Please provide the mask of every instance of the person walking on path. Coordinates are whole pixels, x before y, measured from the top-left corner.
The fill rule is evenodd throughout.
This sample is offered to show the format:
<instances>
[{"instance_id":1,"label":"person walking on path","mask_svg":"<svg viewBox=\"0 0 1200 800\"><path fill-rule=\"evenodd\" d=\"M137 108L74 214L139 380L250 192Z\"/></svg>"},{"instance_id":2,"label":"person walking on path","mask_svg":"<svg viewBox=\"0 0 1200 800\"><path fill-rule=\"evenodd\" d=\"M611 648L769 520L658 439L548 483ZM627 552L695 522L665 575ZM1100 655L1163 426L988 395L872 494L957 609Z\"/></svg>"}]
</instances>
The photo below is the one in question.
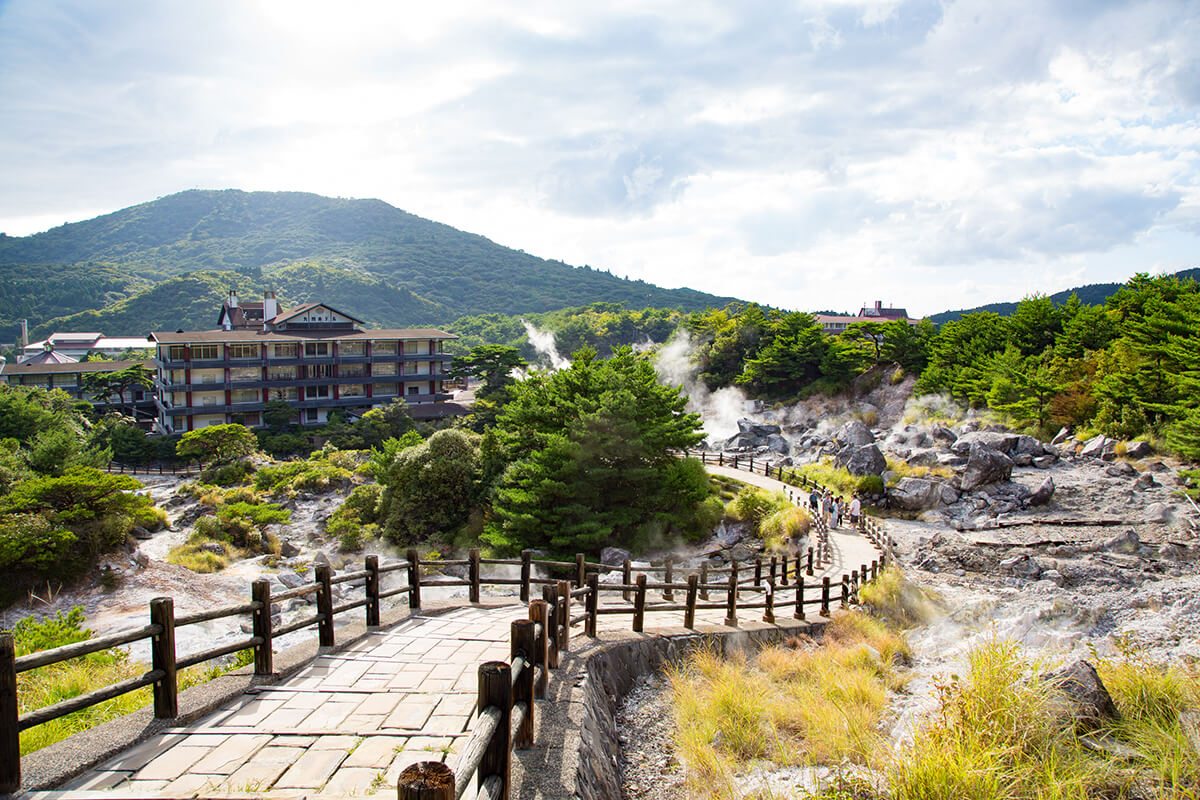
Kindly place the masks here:
<instances>
[{"instance_id":1,"label":"person walking on path","mask_svg":"<svg viewBox=\"0 0 1200 800\"><path fill-rule=\"evenodd\" d=\"M859 524L861 515L861 502L859 497L856 493L851 502L849 508L849 520L852 526L857 528Z\"/></svg>"},{"instance_id":2,"label":"person walking on path","mask_svg":"<svg viewBox=\"0 0 1200 800\"><path fill-rule=\"evenodd\" d=\"M832 501L832 492L826 491L821 500L821 515L826 528L829 529Z\"/></svg>"},{"instance_id":3,"label":"person walking on path","mask_svg":"<svg viewBox=\"0 0 1200 800\"><path fill-rule=\"evenodd\" d=\"M831 508L831 527L836 530L840 525L842 506L841 498L836 496L832 499Z\"/></svg>"},{"instance_id":4,"label":"person walking on path","mask_svg":"<svg viewBox=\"0 0 1200 800\"><path fill-rule=\"evenodd\" d=\"M813 513L817 513L820 500L820 496L816 488L813 488L809 496L809 502L810 508Z\"/></svg>"}]
</instances>

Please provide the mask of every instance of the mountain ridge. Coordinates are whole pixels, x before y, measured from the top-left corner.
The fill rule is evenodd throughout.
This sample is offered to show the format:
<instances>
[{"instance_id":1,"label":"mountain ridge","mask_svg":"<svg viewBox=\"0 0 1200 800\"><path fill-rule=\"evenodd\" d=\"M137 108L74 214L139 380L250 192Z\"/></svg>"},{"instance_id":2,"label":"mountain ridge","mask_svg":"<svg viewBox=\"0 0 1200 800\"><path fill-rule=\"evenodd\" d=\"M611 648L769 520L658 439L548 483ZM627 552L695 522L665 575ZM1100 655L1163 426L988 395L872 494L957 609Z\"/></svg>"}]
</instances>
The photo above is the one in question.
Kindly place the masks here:
<instances>
[{"instance_id":1,"label":"mountain ridge","mask_svg":"<svg viewBox=\"0 0 1200 800\"><path fill-rule=\"evenodd\" d=\"M305 192L250 192L228 189L185 191L28 236L0 238L0 275L6 279L0 293L0 326L11 326L25 316L37 332L84 322L91 326L128 322L128 309L115 308L173 279L204 272L205 292L216 274L240 291L275 290L286 303L328 299L321 291L332 291L353 312L365 305L375 308L363 318L374 325L397 326L448 322L464 314L548 311L601 301L624 302L631 308L664 307L692 310L722 306L736 300L683 287L669 289L612 275L609 271L544 259L406 212L377 199L329 198ZM156 313L173 321L194 321L194 312L160 307ZM375 297L384 288L400 293L395 309L383 308ZM318 281L295 267L321 267ZM140 333L113 328L112 334ZM90 292L73 291L80 286L92 286Z\"/></svg>"}]
</instances>

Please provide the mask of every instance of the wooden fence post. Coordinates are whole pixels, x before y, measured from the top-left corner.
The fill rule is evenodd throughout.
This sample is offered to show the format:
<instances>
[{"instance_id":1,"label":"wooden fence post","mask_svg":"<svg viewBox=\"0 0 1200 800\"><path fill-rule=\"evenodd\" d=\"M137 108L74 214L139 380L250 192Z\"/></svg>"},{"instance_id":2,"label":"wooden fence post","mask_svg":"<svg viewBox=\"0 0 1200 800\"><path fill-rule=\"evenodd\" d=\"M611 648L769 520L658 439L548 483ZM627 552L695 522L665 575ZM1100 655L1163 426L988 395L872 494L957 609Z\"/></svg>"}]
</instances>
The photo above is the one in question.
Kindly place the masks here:
<instances>
[{"instance_id":1,"label":"wooden fence post","mask_svg":"<svg viewBox=\"0 0 1200 800\"><path fill-rule=\"evenodd\" d=\"M631 585L632 581L631 563L630 559L624 559L622 567L622 581L623 585L627 586ZM623 601L629 602L631 598L631 594L630 590L626 589L622 592Z\"/></svg>"},{"instance_id":2,"label":"wooden fence post","mask_svg":"<svg viewBox=\"0 0 1200 800\"><path fill-rule=\"evenodd\" d=\"M804 576L798 572L795 581L795 609L793 615L794 619L805 619L804 604L805 601L804 596Z\"/></svg>"},{"instance_id":3,"label":"wooden fence post","mask_svg":"<svg viewBox=\"0 0 1200 800\"><path fill-rule=\"evenodd\" d=\"M647 578L645 574L639 574L636 579L637 588L634 597L634 610L632 624L632 631L641 633L644 628L644 619L646 595L646 588Z\"/></svg>"},{"instance_id":4,"label":"wooden fence post","mask_svg":"<svg viewBox=\"0 0 1200 800\"><path fill-rule=\"evenodd\" d=\"M698 576L693 573L687 576L688 589L687 590L684 627L690 629L694 628L695 609L697 598L697 592Z\"/></svg>"},{"instance_id":5,"label":"wooden fence post","mask_svg":"<svg viewBox=\"0 0 1200 800\"><path fill-rule=\"evenodd\" d=\"M774 596L775 590L774 579L768 581L765 595L765 606L763 620L767 624L775 624L774 603Z\"/></svg>"},{"instance_id":6,"label":"wooden fence post","mask_svg":"<svg viewBox=\"0 0 1200 800\"><path fill-rule=\"evenodd\" d=\"M571 615L570 581L559 580L557 585L559 621L562 627L559 645L561 651L565 652L569 650Z\"/></svg>"},{"instance_id":7,"label":"wooden fence post","mask_svg":"<svg viewBox=\"0 0 1200 800\"><path fill-rule=\"evenodd\" d=\"M512 744L511 739L511 714L513 694L513 685L510 665L502 661L488 661L478 667L478 693L477 710L481 713L491 705L500 708L500 718L495 732L488 743L477 772L477 787L482 788L483 782L489 777L495 775L500 777L502 788L499 797L509 800Z\"/></svg>"},{"instance_id":8,"label":"wooden fence post","mask_svg":"<svg viewBox=\"0 0 1200 800\"><path fill-rule=\"evenodd\" d=\"M542 590L542 601L546 604L547 612L547 618L544 625L546 631L547 649L546 664L549 669L557 669L559 665L558 650L558 618L557 595L556 587L546 584Z\"/></svg>"},{"instance_id":9,"label":"wooden fence post","mask_svg":"<svg viewBox=\"0 0 1200 800\"><path fill-rule=\"evenodd\" d=\"M533 661L534 665L541 668L540 675L535 675L535 699L545 699L549 675L548 661L549 619L548 608L545 600L532 600L529 605L529 618L535 623L534 630L534 644ZM540 635L536 630L539 623L541 627Z\"/></svg>"},{"instance_id":10,"label":"wooden fence post","mask_svg":"<svg viewBox=\"0 0 1200 800\"><path fill-rule=\"evenodd\" d=\"M599 595L599 573L592 573L587 576L588 591L586 602L587 617L585 627L585 635L591 638L595 638L597 633Z\"/></svg>"},{"instance_id":11,"label":"wooden fence post","mask_svg":"<svg viewBox=\"0 0 1200 800\"><path fill-rule=\"evenodd\" d=\"M159 597L151 600L150 605L151 624L161 626L161 631L151 637L152 670L163 670L164 676L153 684L153 701L155 718L168 719L178 716L178 693L176 669L175 627L174 623L173 602L172 597Z\"/></svg>"},{"instance_id":12,"label":"wooden fence post","mask_svg":"<svg viewBox=\"0 0 1200 800\"><path fill-rule=\"evenodd\" d=\"M708 567L707 560L701 562L700 571L700 584L701 584L699 592L700 599L707 601L709 598L709 593L707 588L708 582Z\"/></svg>"},{"instance_id":13,"label":"wooden fence post","mask_svg":"<svg viewBox=\"0 0 1200 800\"><path fill-rule=\"evenodd\" d=\"M737 599L737 561L731 562L726 602L727 608L727 615L724 624L731 627L737 627L736 605Z\"/></svg>"},{"instance_id":14,"label":"wooden fence post","mask_svg":"<svg viewBox=\"0 0 1200 800\"><path fill-rule=\"evenodd\" d=\"M469 591L469 602L474 603L480 603L480 552L478 548L472 548L469 552L468 577L470 582Z\"/></svg>"},{"instance_id":15,"label":"wooden fence post","mask_svg":"<svg viewBox=\"0 0 1200 800\"><path fill-rule=\"evenodd\" d=\"M845 609L848 607L849 595L849 576L843 572L841 584L841 608Z\"/></svg>"},{"instance_id":16,"label":"wooden fence post","mask_svg":"<svg viewBox=\"0 0 1200 800\"><path fill-rule=\"evenodd\" d=\"M777 556L773 555L770 557L768 577L770 583L774 584L777 578L776 574L777 564Z\"/></svg>"},{"instance_id":17,"label":"wooden fence post","mask_svg":"<svg viewBox=\"0 0 1200 800\"><path fill-rule=\"evenodd\" d=\"M763 564L761 556L755 558L754 573L754 581L753 585L758 588L762 583Z\"/></svg>"},{"instance_id":18,"label":"wooden fence post","mask_svg":"<svg viewBox=\"0 0 1200 800\"><path fill-rule=\"evenodd\" d=\"M397 779L397 800L455 800L455 777L451 768L440 761L425 761L413 764L402 770Z\"/></svg>"},{"instance_id":19,"label":"wooden fence post","mask_svg":"<svg viewBox=\"0 0 1200 800\"><path fill-rule=\"evenodd\" d=\"M878 577L878 560L872 560L870 568L870 577L871 581L875 581Z\"/></svg>"},{"instance_id":20,"label":"wooden fence post","mask_svg":"<svg viewBox=\"0 0 1200 800\"><path fill-rule=\"evenodd\" d=\"M673 580L673 558L669 555L665 558L664 583L669 586ZM663 599L666 601L672 601L674 597L673 591L670 587L663 590Z\"/></svg>"},{"instance_id":21,"label":"wooden fence post","mask_svg":"<svg viewBox=\"0 0 1200 800\"><path fill-rule=\"evenodd\" d=\"M251 600L261 605L252 612L252 635L262 640L254 649L255 675L263 676L273 674L273 653L270 581L264 578L253 581L251 589Z\"/></svg>"},{"instance_id":22,"label":"wooden fence post","mask_svg":"<svg viewBox=\"0 0 1200 800\"><path fill-rule=\"evenodd\" d=\"M14 793L20 790L21 780L20 748L19 739L19 710L16 685L15 652L15 641L13 635L7 632L0 632L0 792Z\"/></svg>"},{"instance_id":23,"label":"wooden fence post","mask_svg":"<svg viewBox=\"0 0 1200 800\"><path fill-rule=\"evenodd\" d=\"M585 554L581 553L576 553L576 579L575 584L577 588L582 588L586 583L586 561Z\"/></svg>"},{"instance_id":24,"label":"wooden fence post","mask_svg":"<svg viewBox=\"0 0 1200 800\"><path fill-rule=\"evenodd\" d=\"M418 551L414 549L409 549L406 554L408 565L410 591L409 594L409 605L410 609L419 609L421 606L421 581L419 559Z\"/></svg>"},{"instance_id":25,"label":"wooden fence post","mask_svg":"<svg viewBox=\"0 0 1200 800\"><path fill-rule=\"evenodd\" d=\"M332 597L331 568L329 564L320 564L315 567L315 578L320 585L317 591L316 602L318 612L321 616L318 626L319 647L332 647L334 643L334 626Z\"/></svg>"},{"instance_id":26,"label":"wooden fence post","mask_svg":"<svg viewBox=\"0 0 1200 800\"><path fill-rule=\"evenodd\" d=\"M868 568L866 564L860 565L858 582L856 585L856 590L861 588L862 584L867 583Z\"/></svg>"},{"instance_id":27,"label":"wooden fence post","mask_svg":"<svg viewBox=\"0 0 1200 800\"><path fill-rule=\"evenodd\" d=\"M535 643L534 638L534 622L528 619L522 620L518 619L511 622L511 654L514 659L518 656L523 657L525 664L513 685L513 703L526 702L527 710L524 720L516 733L513 744L515 749L526 749L533 744L535 704L534 697L534 671L533 664Z\"/></svg>"},{"instance_id":28,"label":"wooden fence post","mask_svg":"<svg viewBox=\"0 0 1200 800\"><path fill-rule=\"evenodd\" d=\"M364 566L368 574L365 581L366 617L366 626L371 627L378 627L380 623L380 583L379 560L377 555L368 555L365 559Z\"/></svg>"},{"instance_id":29,"label":"wooden fence post","mask_svg":"<svg viewBox=\"0 0 1200 800\"><path fill-rule=\"evenodd\" d=\"M532 551L527 549L521 550L520 585L520 598L521 602L525 603L529 602L530 596L530 586L532 566Z\"/></svg>"},{"instance_id":30,"label":"wooden fence post","mask_svg":"<svg viewBox=\"0 0 1200 800\"><path fill-rule=\"evenodd\" d=\"M827 575L822 578L822 588L820 611L820 615L827 618L830 618L830 577Z\"/></svg>"},{"instance_id":31,"label":"wooden fence post","mask_svg":"<svg viewBox=\"0 0 1200 800\"><path fill-rule=\"evenodd\" d=\"M781 579L780 583L783 587L788 585L789 571L789 560L788 555L785 553L781 555Z\"/></svg>"},{"instance_id":32,"label":"wooden fence post","mask_svg":"<svg viewBox=\"0 0 1200 800\"><path fill-rule=\"evenodd\" d=\"M814 548L811 546L807 548L807 564L805 572L807 576L814 576Z\"/></svg>"}]
</instances>

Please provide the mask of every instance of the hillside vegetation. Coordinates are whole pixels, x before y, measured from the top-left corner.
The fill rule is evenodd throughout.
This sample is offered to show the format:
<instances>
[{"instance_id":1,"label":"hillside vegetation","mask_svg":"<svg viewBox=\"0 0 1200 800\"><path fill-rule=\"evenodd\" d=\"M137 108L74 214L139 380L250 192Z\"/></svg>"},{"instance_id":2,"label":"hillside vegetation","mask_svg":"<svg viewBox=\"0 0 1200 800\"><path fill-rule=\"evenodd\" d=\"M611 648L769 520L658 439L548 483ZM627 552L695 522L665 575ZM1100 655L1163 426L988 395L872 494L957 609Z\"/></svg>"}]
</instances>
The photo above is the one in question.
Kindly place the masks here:
<instances>
[{"instance_id":1,"label":"hillside vegetation","mask_svg":"<svg viewBox=\"0 0 1200 800\"><path fill-rule=\"evenodd\" d=\"M542 259L400 210L378 200L337 199L302 193L193 190L177 194L82 222L67 224L29 237L0 237L0 275L6 288L0 296L0 325L8 329L25 316L40 330L88 325L112 334L137 334L151 328L135 316L139 306L152 307L166 319L196 322L184 300L186 284L171 287L167 298L143 294L152 282L197 273L209 276L204 280L252 294L269 287L288 302L338 301L371 323L393 326L447 322L463 314L538 312L602 301L624 302L635 308L658 306L694 310L731 301L689 289L665 289L640 281L623 280L605 271ZM123 299L135 304L112 307ZM82 312L98 312L84 317L71 317Z\"/></svg>"}]
</instances>

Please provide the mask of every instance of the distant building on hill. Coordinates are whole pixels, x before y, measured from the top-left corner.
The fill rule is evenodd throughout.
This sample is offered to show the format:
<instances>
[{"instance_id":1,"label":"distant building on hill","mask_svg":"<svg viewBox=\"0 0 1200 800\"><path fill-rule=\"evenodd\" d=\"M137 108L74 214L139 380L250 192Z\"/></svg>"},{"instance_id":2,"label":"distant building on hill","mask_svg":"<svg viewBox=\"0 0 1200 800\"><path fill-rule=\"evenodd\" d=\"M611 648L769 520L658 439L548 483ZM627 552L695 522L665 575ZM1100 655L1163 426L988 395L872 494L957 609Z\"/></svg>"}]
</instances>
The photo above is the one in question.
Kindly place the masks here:
<instances>
[{"instance_id":1,"label":"distant building on hill","mask_svg":"<svg viewBox=\"0 0 1200 800\"><path fill-rule=\"evenodd\" d=\"M139 337L107 337L98 332L55 332L45 339L25 345L22 349L21 363L25 363L34 358L40 358L48 349L59 355L71 357L76 361L82 361L90 352L109 357L116 356L129 351L150 349L152 345L145 336Z\"/></svg>"},{"instance_id":2,"label":"distant building on hill","mask_svg":"<svg viewBox=\"0 0 1200 800\"><path fill-rule=\"evenodd\" d=\"M270 291L261 302L241 303L233 291L218 313L218 329L203 331L155 331L149 337L155 350L156 388L158 415L156 429L167 434L236 422L252 427L263 425L262 412L268 401L284 400L297 410L297 421L306 424L323 424L335 408L354 417L400 397L406 400L415 419L461 414L461 409L449 403L447 366L452 356L444 352L444 342L458 337L437 329L365 329L361 320L323 303L307 303L283 311Z\"/></svg>"},{"instance_id":3,"label":"distant building on hill","mask_svg":"<svg viewBox=\"0 0 1200 800\"><path fill-rule=\"evenodd\" d=\"M908 317L906 309L893 307L884 307L882 301L876 300L873 307L863 306L857 315L843 315L820 313L814 315L815 319L822 327L823 332L829 334L839 334L843 332L852 324L861 322L878 321L887 322L899 320L907 322L911 325L916 325L919 320Z\"/></svg>"},{"instance_id":4,"label":"distant building on hill","mask_svg":"<svg viewBox=\"0 0 1200 800\"><path fill-rule=\"evenodd\" d=\"M46 358L29 360L16 364L6 364L0 358L0 382L10 385L62 390L74 398L88 401L100 412L119 409L134 416L143 428L148 429L157 413L153 389L134 387L127 390L122 398L115 394L103 397L93 396L85 393L83 376L95 373L117 372L136 365L153 368L152 361L101 361L77 362L52 350L46 352Z\"/></svg>"}]
</instances>

